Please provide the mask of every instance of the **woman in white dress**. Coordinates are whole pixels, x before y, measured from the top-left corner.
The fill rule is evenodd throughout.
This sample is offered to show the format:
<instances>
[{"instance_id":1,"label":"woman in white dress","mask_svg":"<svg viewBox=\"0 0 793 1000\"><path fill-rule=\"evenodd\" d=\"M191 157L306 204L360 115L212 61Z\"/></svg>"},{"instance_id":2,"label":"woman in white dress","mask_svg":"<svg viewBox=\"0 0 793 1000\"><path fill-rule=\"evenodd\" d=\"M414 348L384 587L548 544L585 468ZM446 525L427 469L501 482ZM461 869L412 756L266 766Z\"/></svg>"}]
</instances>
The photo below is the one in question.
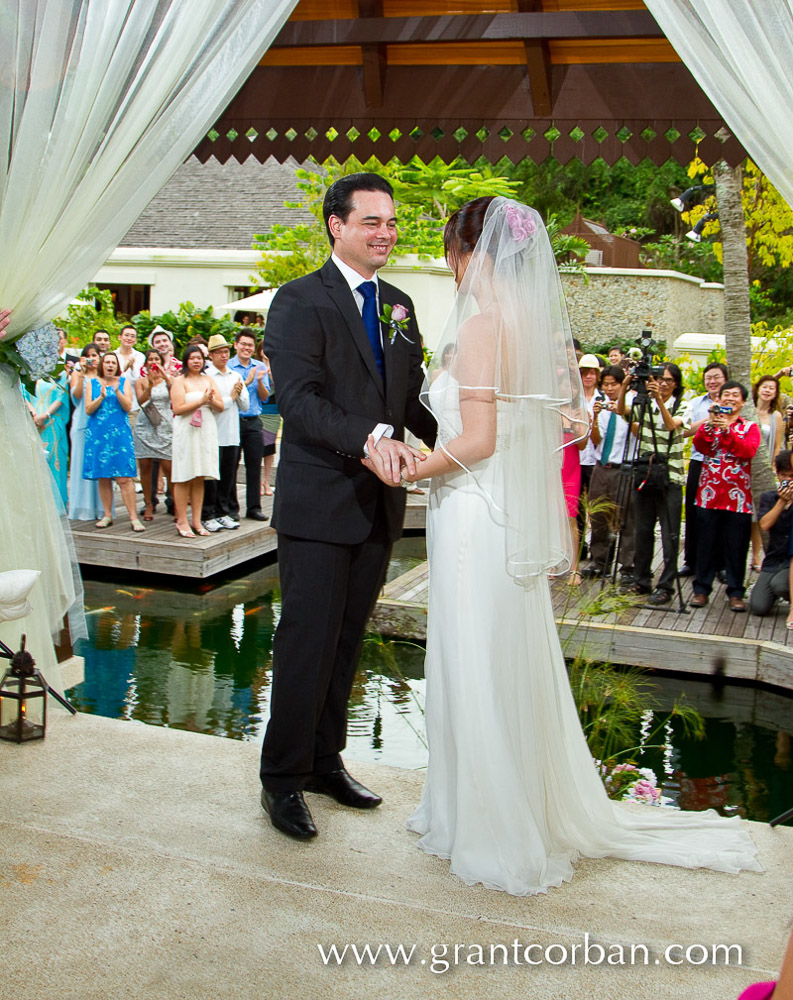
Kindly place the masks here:
<instances>
[{"instance_id":1,"label":"woman in white dress","mask_svg":"<svg viewBox=\"0 0 793 1000\"><path fill-rule=\"evenodd\" d=\"M426 722L430 760L421 803L408 823L422 850L451 860L451 870L463 880L520 895L541 892L572 878L575 858L608 856L730 871L759 868L754 845L739 819L654 808L636 812L609 800L584 738L570 688L553 614L547 574L565 572L571 564L571 545L561 478L563 420L585 434L588 425L564 301L548 235L536 211L501 197L477 199L450 218L446 233L447 257L457 279L458 293L450 329L440 342L456 345L449 368L429 383L426 399L440 425L436 450L405 480L432 477L427 529L430 581L426 667ZM368 467L387 480L370 438Z\"/></svg>"},{"instance_id":2,"label":"woman in white dress","mask_svg":"<svg viewBox=\"0 0 793 1000\"><path fill-rule=\"evenodd\" d=\"M204 356L197 344L186 347L182 358L183 374L173 379L171 387L171 403L174 415L173 426L171 479L174 487L174 501L177 533L184 538L210 534L202 525L202 512L205 478L219 479L218 440L215 414L223 411L223 402L219 389L212 378L202 373L205 362ZM188 502L191 508L192 527L187 518Z\"/></svg>"}]
</instances>

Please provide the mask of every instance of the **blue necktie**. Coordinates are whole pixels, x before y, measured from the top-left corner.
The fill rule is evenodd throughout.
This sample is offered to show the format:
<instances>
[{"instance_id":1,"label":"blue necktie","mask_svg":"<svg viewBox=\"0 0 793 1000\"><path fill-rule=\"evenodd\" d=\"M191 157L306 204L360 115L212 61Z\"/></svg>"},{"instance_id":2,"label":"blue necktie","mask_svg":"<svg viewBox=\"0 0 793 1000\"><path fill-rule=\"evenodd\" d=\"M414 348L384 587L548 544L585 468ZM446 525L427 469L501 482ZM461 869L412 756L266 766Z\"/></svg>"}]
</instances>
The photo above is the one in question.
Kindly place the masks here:
<instances>
[{"instance_id":1,"label":"blue necktie","mask_svg":"<svg viewBox=\"0 0 793 1000\"><path fill-rule=\"evenodd\" d=\"M382 346L380 332L380 323L377 312L377 287L374 281L365 281L356 288L363 297L362 317L372 349L377 367L382 379L385 378L384 356Z\"/></svg>"},{"instance_id":2,"label":"blue necktie","mask_svg":"<svg viewBox=\"0 0 793 1000\"><path fill-rule=\"evenodd\" d=\"M601 465L608 465L615 434L616 426L614 413L610 411L601 457Z\"/></svg>"}]
</instances>

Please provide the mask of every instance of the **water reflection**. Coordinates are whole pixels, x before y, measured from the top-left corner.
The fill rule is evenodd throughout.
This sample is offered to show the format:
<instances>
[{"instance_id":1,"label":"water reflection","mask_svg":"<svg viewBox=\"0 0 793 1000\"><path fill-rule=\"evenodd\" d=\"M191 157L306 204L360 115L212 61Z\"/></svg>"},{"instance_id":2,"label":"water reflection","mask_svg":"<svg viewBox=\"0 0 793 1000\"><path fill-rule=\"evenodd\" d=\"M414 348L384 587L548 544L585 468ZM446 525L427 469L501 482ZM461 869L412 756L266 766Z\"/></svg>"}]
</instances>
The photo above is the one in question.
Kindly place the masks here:
<instances>
[{"instance_id":1,"label":"water reflection","mask_svg":"<svg viewBox=\"0 0 793 1000\"><path fill-rule=\"evenodd\" d=\"M81 711L246 740L261 739L269 713L273 634L280 614L277 566L268 566L218 584L146 586L119 585L100 580L84 581L89 637L78 645L77 652L85 658L85 681L69 692L70 701ZM351 696L348 757L386 762L395 766L424 767L426 760L423 730L423 648L400 643L398 665L391 647L373 639L365 641L360 670ZM389 578L407 571L424 558L423 538L403 540L389 570Z\"/></svg>"},{"instance_id":2,"label":"water reflection","mask_svg":"<svg viewBox=\"0 0 793 1000\"><path fill-rule=\"evenodd\" d=\"M89 637L78 650L85 658L85 681L68 693L71 701L81 711L246 740L260 740L268 717L273 633L280 613L277 567L269 566L214 586L186 584L180 591L171 581L161 587L86 581ZM706 681L656 677L659 703L668 710L682 691L706 718L707 738L701 742L687 739L678 723L672 722L667 749L648 749L640 761L665 776L664 789L686 809L714 808L766 821L793 806L793 786L791 697L777 693L729 685L717 690ZM385 644L375 637L366 642L351 701L347 758L414 768L425 767L423 648L412 644ZM400 544L390 575L406 572L423 557L421 539Z\"/></svg>"}]
</instances>

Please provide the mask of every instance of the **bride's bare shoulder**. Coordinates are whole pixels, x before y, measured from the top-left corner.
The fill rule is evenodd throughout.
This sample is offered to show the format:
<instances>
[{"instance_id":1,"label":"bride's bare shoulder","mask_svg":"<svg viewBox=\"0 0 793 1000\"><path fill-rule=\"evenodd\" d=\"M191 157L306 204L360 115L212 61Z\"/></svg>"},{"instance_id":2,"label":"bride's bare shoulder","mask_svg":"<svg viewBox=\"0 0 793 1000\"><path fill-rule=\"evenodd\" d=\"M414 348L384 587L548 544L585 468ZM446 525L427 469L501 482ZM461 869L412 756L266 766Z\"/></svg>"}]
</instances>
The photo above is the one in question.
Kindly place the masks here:
<instances>
[{"instance_id":1,"label":"bride's bare shoulder","mask_svg":"<svg viewBox=\"0 0 793 1000\"><path fill-rule=\"evenodd\" d=\"M458 332L458 341L460 345L465 344L472 346L479 344L486 345L494 342L497 331L496 318L492 312L482 312L467 318L460 326Z\"/></svg>"}]
</instances>

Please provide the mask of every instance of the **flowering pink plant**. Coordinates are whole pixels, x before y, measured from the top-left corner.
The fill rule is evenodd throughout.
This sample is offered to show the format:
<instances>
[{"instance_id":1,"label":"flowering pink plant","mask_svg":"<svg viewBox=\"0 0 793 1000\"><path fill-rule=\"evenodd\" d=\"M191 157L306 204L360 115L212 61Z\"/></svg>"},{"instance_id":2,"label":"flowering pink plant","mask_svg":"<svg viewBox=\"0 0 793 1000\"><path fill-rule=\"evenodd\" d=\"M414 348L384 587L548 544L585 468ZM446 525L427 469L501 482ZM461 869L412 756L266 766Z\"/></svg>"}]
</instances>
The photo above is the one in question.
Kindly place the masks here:
<instances>
[{"instance_id":1,"label":"flowering pink plant","mask_svg":"<svg viewBox=\"0 0 793 1000\"><path fill-rule=\"evenodd\" d=\"M642 778L636 781L631 787L626 797L627 799L641 802L651 805L655 805L659 803L661 798L661 791L655 786L655 775L653 774L652 781L646 778Z\"/></svg>"},{"instance_id":2,"label":"flowering pink plant","mask_svg":"<svg viewBox=\"0 0 793 1000\"><path fill-rule=\"evenodd\" d=\"M612 765L608 762L596 762L598 769L610 798L618 800L633 801L654 806L669 805L670 801L658 787L655 773L650 768L638 768L635 764L627 763Z\"/></svg>"},{"instance_id":3,"label":"flowering pink plant","mask_svg":"<svg viewBox=\"0 0 793 1000\"><path fill-rule=\"evenodd\" d=\"M414 342L404 334L409 325L409 311L406 306L397 303L393 305L387 304L383 304L383 312L378 319L390 329L389 338L389 342L393 345L397 333L410 344Z\"/></svg>"},{"instance_id":4,"label":"flowering pink plant","mask_svg":"<svg viewBox=\"0 0 793 1000\"><path fill-rule=\"evenodd\" d=\"M537 226L534 220L531 216L528 211L515 204L509 204L506 209L506 219L512 235L515 242L522 242L526 240L537 231Z\"/></svg>"}]
</instances>

